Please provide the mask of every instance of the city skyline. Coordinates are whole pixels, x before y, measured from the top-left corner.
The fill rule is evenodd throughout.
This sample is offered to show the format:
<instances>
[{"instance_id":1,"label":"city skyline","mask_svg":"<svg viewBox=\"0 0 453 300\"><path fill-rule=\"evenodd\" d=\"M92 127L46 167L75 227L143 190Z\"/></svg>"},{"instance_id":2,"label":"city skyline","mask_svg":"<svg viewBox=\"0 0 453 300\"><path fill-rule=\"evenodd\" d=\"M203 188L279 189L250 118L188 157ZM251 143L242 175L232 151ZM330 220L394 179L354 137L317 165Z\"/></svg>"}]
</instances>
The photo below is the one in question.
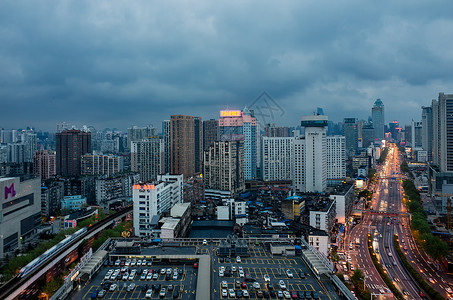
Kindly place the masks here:
<instances>
[{"instance_id":1,"label":"city skyline","mask_svg":"<svg viewBox=\"0 0 453 300\"><path fill-rule=\"evenodd\" d=\"M1 127L9 129L31 126L52 132L56 124L63 121L78 125L89 124L98 128L115 127L124 129L134 124L141 126L152 124L157 127L172 114L198 115L204 120L218 117L218 111L226 109L238 109L261 104L254 101L266 90L281 110L271 121L286 127L298 123L301 115L309 115L321 106L331 120L338 122L347 117L366 119L371 115L370 108L376 99L381 98L386 107L386 123L397 119L400 124L409 124L411 119L421 120L421 107L426 106L441 92L450 93L453 79L447 67L453 61L448 52L449 34L453 25L452 17L448 13L453 4L447 1L436 2L396 3L389 1L359 5L354 1L325 4L314 2L261 3L212 3L205 1L194 3L167 2L156 5L143 1L133 3L72 1L45 6L30 6L26 0L0 3L0 32L1 54L0 96L3 114Z\"/></svg>"}]
</instances>

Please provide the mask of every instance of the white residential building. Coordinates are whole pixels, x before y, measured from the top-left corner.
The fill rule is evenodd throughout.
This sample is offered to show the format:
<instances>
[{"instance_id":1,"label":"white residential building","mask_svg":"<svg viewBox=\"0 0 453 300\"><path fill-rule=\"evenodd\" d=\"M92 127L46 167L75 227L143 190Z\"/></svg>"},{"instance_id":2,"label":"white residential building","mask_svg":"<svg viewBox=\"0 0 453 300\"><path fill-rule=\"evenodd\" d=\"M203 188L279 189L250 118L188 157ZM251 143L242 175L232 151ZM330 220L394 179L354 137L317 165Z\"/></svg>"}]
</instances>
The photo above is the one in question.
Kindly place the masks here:
<instances>
[{"instance_id":1,"label":"white residential building","mask_svg":"<svg viewBox=\"0 0 453 300\"><path fill-rule=\"evenodd\" d=\"M329 238L328 234L324 231L320 230L311 230L308 235L309 244L321 253L327 257L329 253Z\"/></svg>"},{"instance_id":2,"label":"white residential building","mask_svg":"<svg viewBox=\"0 0 453 300\"><path fill-rule=\"evenodd\" d=\"M287 180L291 180L293 176L294 156L294 137L266 137L262 136L262 151L261 156L262 176L264 181Z\"/></svg>"},{"instance_id":3,"label":"white residential building","mask_svg":"<svg viewBox=\"0 0 453 300\"><path fill-rule=\"evenodd\" d=\"M345 160L346 156L345 145L345 136L334 135L336 136L327 136L326 140L327 162L327 179L342 179L346 177L346 165Z\"/></svg>"},{"instance_id":4,"label":"white residential building","mask_svg":"<svg viewBox=\"0 0 453 300\"><path fill-rule=\"evenodd\" d=\"M354 185L345 183L346 184L341 184L336 187L331 194L330 199L336 200L336 214L337 222L340 223L345 224L353 208L355 197Z\"/></svg>"},{"instance_id":5,"label":"white residential building","mask_svg":"<svg viewBox=\"0 0 453 300\"><path fill-rule=\"evenodd\" d=\"M133 201L134 223L135 235L143 237L151 235L151 221L154 216L160 216L165 211L169 211L174 204L183 202L183 175L158 175L157 181L151 183L141 184L137 184L133 186Z\"/></svg>"}]
</instances>

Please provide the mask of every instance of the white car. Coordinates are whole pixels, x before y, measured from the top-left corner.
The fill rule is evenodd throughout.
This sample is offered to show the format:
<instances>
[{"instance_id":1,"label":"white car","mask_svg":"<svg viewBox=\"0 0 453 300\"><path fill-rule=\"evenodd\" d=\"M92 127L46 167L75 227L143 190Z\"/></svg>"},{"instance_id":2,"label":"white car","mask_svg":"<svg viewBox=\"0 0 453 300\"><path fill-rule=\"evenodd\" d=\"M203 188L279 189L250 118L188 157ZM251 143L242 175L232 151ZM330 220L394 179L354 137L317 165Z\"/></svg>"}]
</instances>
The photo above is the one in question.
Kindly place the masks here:
<instances>
[{"instance_id":1,"label":"white car","mask_svg":"<svg viewBox=\"0 0 453 300\"><path fill-rule=\"evenodd\" d=\"M117 289L118 285L116 284L112 284L109 289L109 291L113 292L114 291Z\"/></svg>"},{"instance_id":2,"label":"white car","mask_svg":"<svg viewBox=\"0 0 453 300\"><path fill-rule=\"evenodd\" d=\"M288 269L287 268L286 273L288 277L289 278L293 278L293 273Z\"/></svg>"},{"instance_id":3,"label":"white car","mask_svg":"<svg viewBox=\"0 0 453 300\"><path fill-rule=\"evenodd\" d=\"M165 275L166 271L165 267L164 269L163 267L160 271L161 276L162 275Z\"/></svg>"},{"instance_id":4,"label":"white car","mask_svg":"<svg viewBox=\"0 0 453 300\"><path fill-rule=\"evenodd\" d=\"M128 280L129 276L129 273L126 272L126 274L125 272L122 278L122 280Z\"/></svg>"},{"instance_id":5,"label":"white car","mask_svg":"<svg viewBox=\"0 0 453 300\"><path fill-rule=\"evenodd\" d=\"M286 285L284 281L282 280L280 280L279 283L280 290L281 288L282 290L286 289Z\"/></svg>"},{"instance_id":6,"label":"white car","mask_svg":"<svg viewBox=\"0 0 453 300\"><path fill-rule=\"evenodd\" d=\"M203 245L207 245L207 240L205 238L203 241Z\"/></svg>"},{"instance_id":7,"label":"white car","mask_svg":"<svg viewBox=\"0 0 453 300\"><path fill-rule=\"evenodd\" d=\"M145 295L146 298L151 298L152 296L153 290L152 289L148 289Z\"/></svg>"},{"instance_id":8,"label":"white car","mask_svg":"<svg viewBox=\"0 0 453 300\"><path fill-rule=\"evenodd\" d=\"M231 268L232 272L235 272L237 270L236 266L232 266Z\"/></svg>"},{"instance_id":9,"label":"white car","mask_svg":"<svg viewBox=\"0 0 453 300\"><path fill-rule=\"evenodd\" d=\"M224 277L224 271L220 270L219 271L219 277Z\"/></svg>"},{"instance_id":10,"label":"white car","mask_svg":"<svg viewBox=\"0 0 453 300\"><path fill-rule=\"evenodd\" d=\"M225 267L224 266L220 266L220 269L218 270L225 271Z\"/></svg>"},{"instance_id":11,"label":"white car","mask_svg":"<svg viewBox=\"0 0 453 300\"><path fill-rule=\"evenodd\" d=\"M163 287L162 288L159 295L161 298L165 297L166 293L166 289L167 288Z\"/></svg>"},{"instance_id":12,"label":"white car","mask_svg":"<svg viewBox=\"0 0 453 300\"><path fill-rule=\"evenodd\" d=\"M229 289L228 291L230 299L231 298L235 298L236 294L235 296L235 292L234 289Z\"/></svg>"},{"instance_id":13,"label":"white car","mask_svg":"<svg viewBox=\"0 0 453 300\"><path fill-rule=\"evenodd\" d=\"M135 260L137 259L133 259L131 262L131 266L135 266L137 261Z\"/></svg>"},{"instance_id":14,"label":"white car","mask_svg":"<svg viewBox=\"0 0 453 300\"><path fill-rule=\"evenodd\" d=\"M127 259L125 265L128 266L131 264L131 260L129 259Z\"/></svg>"},{"instance_id":15,"label":"white car","mask_svg":"<svg viewBox=\"0 0 453 300\"><path fill-rule=\"evenodd\" d=\"M226 282L225 280L221 282L221 287L223 288L227 288L228 287L227 280Z\"/></svg>"},{"instance_id":16,"label":"white car","mask_svg":"<svg viewBox=\"0 0 453 300\"><path fill-rule=\"evenodd\" d=\"M249 294L247 290L242 290L242 294L244 298L248 298L249 296Z\"/></svg>"},{"instance_id":17,"label":"white car","mask_svg":"<svg viewBox=\"0 0 453 300\"><path fill-rule=\"evenodd\" d=\"M239 271L239 277L243 278L244 276L244 272L243 271Z\"/></svg>"},{"instance_id":18,"label":"white car","mask_svg":"<svg viewBox=\"0 0 453 300\"><path fill-rule=\"evenodd\" d=\"M137 266L141 266L142 265L142 261L141 260L137 260L137 263L136 261Z\"/></svg>"},{"instance_id":19,"label":"white car","mask_svg":"<svg viewBox=\"0 0 453 300\"><path fill-rule=\"evenodd\" d=\"M239 263L241 263L241 259L240 256L237 256L236 258L236 262Z\"/></svg>"},{"instance_id":20,"label":"white car","mask_svg":"<svg viewBox=\"0 0 453 300\"><path fill-rule=\"evenodd\" d=\"M262 277L264 277L264 281L266 282L270 282L270 276L267 274L266 274Z\"/></svg>"},{"instance_id":21,"label":"white car","mask_svg":"<svg viewBox=\"0 0 453 300\"><path fill-rule=\"evenodd\" d=\"M290 293L287 291L283 291L283 295L285 299L290 299L291 297Z\"/></svg>"},{"instance_id":22,"label":"white car","mask_svg":"<svg viewBox=\"0 0 453 300\"><path fill-rule=\"evenodd\" d=\"M147 280L151 280L153 277L153 273L148 273L146 277ZM158 274L156 273L157 276L155 277L158 277Z\"/></svg>"},{"instance_id":23,"label":"white car","mask_svg":"<svg viewBox=\"0 0 453 300\"><path fill-rule=\"evenodd\" d=\"M119 266L121 262L118 258L115 262L115 266Z\"/></svg>"},{"instance_id":24,"label":"white car","mask_svg":"<svg viewBox=\"0 0 453 300\"><path fill-rule=\"evenodd\" d=\"M152 278L154 279L152 280L157 280L159 276L159 274L158 273L154 273Z\"/></svg>"},{"instance_id":25,"label":"white car","mask_svg":"<svg viewBox=\"0 0 453 300\"><path fill-rule=\"evenodd\" d=\"M147 265L147 260L145 259L143 260L142 261L142 265L145 266Z\"/></svg>"},{"instance_id":26,"label":"white car","mask_svg":"<svg viewBox=\"0 0 453 300\"><path fill-rule=\"evenodd\" d=\"M140 276L140 280L146 280L147 276L147 274L146 273L142 273L141 278Z\"/></svg>"},{"instance_id":27,"label":"white car","mask_svg":"<svg viewBox=\"0 0 453 300\"><path fill-rule=\"evenodd\" d=\"M253 287L256 289L260 289L260 285L258 281L257 283L256 280L253 284Z\"/></svg>"},{"instance_id":28,"label":"white car","mask_svg":"<svg viewBox=\"0 0 453 300\"><path fill-rule=\"evenodd\" d=\"M280 289L278 292L277 290L277 294L278 298L283 298L283 293Z\"/></svg>"},{"instance_id":29,"label":"white car","mask_svg":"<svg viewBox=\"0 0 453 300\"><path fill-rule=\"evenodd\" d=\"M239 271L243 271L243 267L241 266L238 267Z\"/></svg>"},{"instance_id":30,"label":"white car","mask_svg":"<svg viewBox=\"0 0 453 300\"><path fill-rule=\"evenodd\" d=\"M226 289L222 289L222 297L228 297L228 293Z\"/></svg>"}]
</instances>

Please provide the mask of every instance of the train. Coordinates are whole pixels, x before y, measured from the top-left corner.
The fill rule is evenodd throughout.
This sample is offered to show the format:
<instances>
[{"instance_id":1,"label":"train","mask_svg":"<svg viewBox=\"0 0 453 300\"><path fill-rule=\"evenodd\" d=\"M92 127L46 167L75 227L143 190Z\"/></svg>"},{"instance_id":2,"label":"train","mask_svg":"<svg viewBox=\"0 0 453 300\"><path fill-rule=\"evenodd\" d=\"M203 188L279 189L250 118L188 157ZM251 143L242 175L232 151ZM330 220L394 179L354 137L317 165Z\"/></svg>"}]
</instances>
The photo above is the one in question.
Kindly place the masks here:
<instances>
[{"instance_id":1,"label":"train","mask_svg":"<svg viewBox=\"0 0 453 300\"><path fill-rule=\"evenodd\" d=\"M87 232L87 227L79 230L73 234L67 237L54 246L49 249L42 254L38 257L22 268L20 270L17 276L20 278L24 277L31 273L41 266L48 258L53 256L56 253L63 247L75 240L79 238L79 237Z\"/></svg>"}]
</instances>

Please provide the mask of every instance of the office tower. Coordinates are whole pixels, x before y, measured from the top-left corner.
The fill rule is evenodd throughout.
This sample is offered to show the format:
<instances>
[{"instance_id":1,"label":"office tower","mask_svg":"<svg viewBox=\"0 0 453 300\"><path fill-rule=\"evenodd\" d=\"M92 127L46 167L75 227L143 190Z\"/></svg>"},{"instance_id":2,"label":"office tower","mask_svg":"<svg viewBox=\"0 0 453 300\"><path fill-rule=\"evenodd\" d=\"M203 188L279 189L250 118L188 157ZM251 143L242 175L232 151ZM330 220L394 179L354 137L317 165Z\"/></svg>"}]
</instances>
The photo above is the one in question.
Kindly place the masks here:
<instances>
[{"instance_id":1,"label":"office tower","mask_svg":"<svg viewBox=\"0 0 453 300\"><path fill-rule=\"evenodd\" d=\"M81 162L81 175L102 175L111 176L118 173L122 172L124 167L123 157L114 155L90 154L82 155Z\"/></svg>"},{"instance_id":2,"label":"office tower","mask_svg":"<svg viewBox=\"0 0 453 300\"><path fill-rule=\"evenodd\" d=\"M306 192L324 192L327 185L327 165L326 136L328 116L316 115L318 116L303 116L301 120L301 126L305 128L305 151L304 155L305 167L305 188Z\"/></svg>"},{"instance_id":3,"label":"office tower","mask_svg":"<svg viewBox=\"0 0 453 300\"><path fill-rule=\"evenodd\" d=\"M21 243L25 243L37 237L38 229L41 224L41 180L38 178L22 181L20 177L11 177L9 178L0 178L0 189L2 193L0 208L1 223L0 230L0 259L4 259L7 253L10 258L15 256L14 251L20 247Z\"/></svg>"},{"instance_id":4,"label":"office tower","mask_svg":"<svg viewBox=\"0 0 453 300\"><path fill-rule=\"evenodd\" d=\"M182 203L183 199L183 175L159 175L156 181L152 183L138 184L133 184L133 191L132 195L133 201L134 231L136 237L152 237L152 227L153 219L156 215L159 218L163 212L169 211L176 203Z\"/></svg>"},{"instance_id":5,"label":"office tower","mask_svg":"<svg viewBox=\"0 0 453 300\"><path fill-rule=\"evenodd\" d=\"M348 156L349 156L355 153L355 152L358 148L358 130L356 120L356 118L344 118L343 126L343 130L345 138L345 143L346 149Z\"/></svg>"},{"instance_id":6,"label":"office tower","mask_svg":"<svg viewBox=\"0 0 453 300\"><path fill-rule=\"evenodd\" d=\"M140 141L147 138L151 138L157 136L157 129L150 125L146 127L140 127L134 126L130 128L127 129L128 133L127 140L128 144L128 149L130 149L132 140L133 141Z\"/></svg>"},{"instance_id":7,"label":"office tower","mask_svg":"<svg viewBox=\"0 0 453 300\"><path fill-rule=\"evenodd\" d=\"M194 117L194 134L195 138L194 143L195 167L195 173L198 174L202 172L203 166L203 123L201 117Z\"/></svg>"},{"instance_id":8,"label":"office tower","mask_svg":"<svg viewBox=\"0 0 453 300\"><path fill-rule=\"evenodd\" d=\"M205 151L209 149L209 148L214 142L219 140L218 129L218 120L212 119L204 121L203 122L203 150Z\"/></svg>"},{"instance_id":9,"label":"office tower","mask_svg":"<svg viewBox=\"0 0 453 300\"><path fill-rule=\"evenodd\" d=\"M292 180L293 174L294 159L293 155L294 139L293 137L261 137L262 141L261 157L262 175L263 180L268 181L288 181Z\"/></svg>"},{"instance_id":10,"label":"office tower","mask_svg":"<svg viewBox=\"0 0 453 300\"><path fill-rule=\"evenodd\" d=\"M131 171L136 172L140 174L140 179L144 182L152 180L156 180L158 175L164 173L164 147L163 140L157 137L155 138L144 139L140 141L133 141L131 145Z\"/></svg>"},{"instance_id":11,"label":"office tower","mask_svg":"<svg viewBox=\"0 0 453 300\"><path fill-rule=\"evenodd\" d=\"M388 126L388 133L389 131L391 135L391 139L396 142L399 142L401 139L400 132L401 134L401 129L397 121L392 121L394 122L390 122Z\"/></svg>"},{"instance_id":12,"label":"office tower","mask_svg":"<svg viewBox=\"0 0 453 300\"><path fill-rule=\"evenodd\" d=\"M433 100L432 104L433 120L433 162L440 167L441 172L449 172L453 171L453 147L449 146L453 144L453 94L449 94L439 93L438 101Z\"/></svg>"},{"instance_id":13,"label":"office tower","mask_svg":"<svg viewBox=\"0 0 453 300\"><path fill-rule=\"evenodd\" d=\"M411 145L412 149L421 149L422 147L422 122L412 120L411 123Z\"/></svg>"},{"instance_id":14,"label":"office tower","mask_svg":"<svg viewBox=\"0 0 453 300\"><path fill-rule=\"evenodd\" d=\"M204 152L204 168L203 172L205 187L208 189L213 189L225 191L230 191L233 195L238 192L243 191L245 187L244 174L244 150L244 141L216 141L210 146L208 150Z\"/></svg>"},{"instance_id":15,"label":"office tower","mask_svg":"<svg viewBox=\"0 0 453 300\"><path fill-rule=\"evenodd\" d=\"M56 169L57 175L70 176L76 176L81 174L81 156L88 153L91 153L91 133L73 129L60 132L56 134Z\"/></svg>"},{"instance_id":16,"label":"office tower","mask_svg":"<svg viewBox=\"0 0 453 300\"><path fill-rule=\"evenodd\" d=\"M382 101L379 99L377 99L374 104L372 108L372 116L373 126L375 130L375 137L379 142L385 138L384 124L385 124L384 106Z\"/></svg>"},{"instance_id":17,"label":"office tower","mask_svg":"<svg viewBox=\"0 0 453 300\"><path fill-rule=\"evenodd\" d=\"M258 130L258 123L252 112L246 108L242 111L235 110L231 111L220 111L219 128L219 137L221 141L227 141L244 140L244 176L245 180L257 179L257 158L259 154L259 150L257 146Z\"/></svg>"},{"instance_id":18,"label":"office tower","mask_svg":"<svg viewBox=\"0 0 453 300\"><path fill-rule=\"evenodd\" d=\"M428 161L432 161L432 148L433 142L432 144L433 136L433 123L432 108L430 107L422 107L422 146L423 150L427 151L428 159Z\"/></svg>"},{"instance_id":19,"label":"office tower","mask_svg":"<svg viewBox=\"0 0 453 300\"><path fill-rule=\"evenodd\" d=\"M200 142L196 140L195 129L195 119L193 116L181 115L172 115L170 120L171 152L170 160L171 166L170 173L176 175L183 174L185 178L189 178L195 175L195 144Z\"/></svg>"},{"instance_id":20,"label":"office tower","mask_svg":"<svg viewBox=\"0 0 453 300\"><path fill-rule=\"evenodd\" d=\"M164 120L163 123L163 128L162 132L163 132L164 153L164 173L170 173L171 165L171 139L170 132L171 124L170 120Z\"/></svg>"},{"instance_id":21,"label":"office tower","mask_svg":"<svg viewBox=\"0 0 453 300\"><path fill-rule=\"evenodd\" d=\"M48 150L39 150L35 152L33 162L33 167L34 175L41 178L43 180L45 180L56 175L56 157L55 153Z\"/></svg>"},{"instance_id":22,"label":"office tower","mask_svg":"<svg viewBox=\"0 0 453 300\"><path fill-rule=\"evenodd\" d=\"M375 132L373 125L369 123L367 123L362 126L362 147L364 148L368 148L369 146L374 144L375 138L374 136Z\"/></svg>"},{"instance_id":23,"label":"office tower","mask_svg":"<svg viewBox=\"0 0 453 300\"><path fill-rule=\"evenodd\" d=\"M327 179L342 179L346 178L346 162L345 164L346 156L346 150L345 146L346 142L346 138L344 136L340 136L336 135L337 136L327 136L326 141L327 175Z\"/></svg>"}]
</instances>

